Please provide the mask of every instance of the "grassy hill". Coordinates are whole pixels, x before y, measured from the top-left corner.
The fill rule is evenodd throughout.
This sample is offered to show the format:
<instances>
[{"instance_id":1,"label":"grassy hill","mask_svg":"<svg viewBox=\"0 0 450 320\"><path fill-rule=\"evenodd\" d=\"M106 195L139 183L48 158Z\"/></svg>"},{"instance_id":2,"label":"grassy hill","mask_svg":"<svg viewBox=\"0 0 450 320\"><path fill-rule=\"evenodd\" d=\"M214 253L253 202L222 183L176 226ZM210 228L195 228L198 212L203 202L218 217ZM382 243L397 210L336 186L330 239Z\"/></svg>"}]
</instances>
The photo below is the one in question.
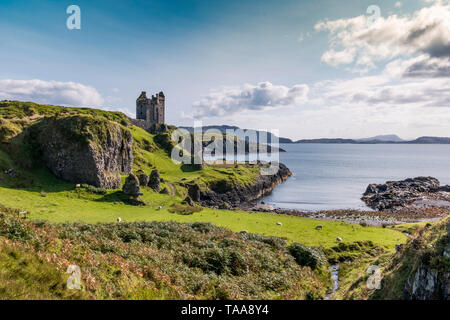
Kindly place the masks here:
<instances>
[{"instance_id":1,"label":"grassy hill","mask_svg":"<svg viewBox=\"0 0 450 320\"><path fill-rule=\"evenodd\" d=\"M349 270L360 270L360 264L354 269L356 258L363 256L368 263L382 254L393 254L395 245L406 241L406 236L394 229L364 226L342 222L315 220L291 216L185 206L182 202L187 194L187 185L194 183L205 189L214 183L251 185L259 175L259 167L250 165L220 166L206 165L201 171L172 162L168 154L169 132L154 135L130 124L128 119L124 114L91 109L58 107L18 102L0 102L0 205L28 212L28 220L22 221L17 218L7 218L14 225L25 227L31 238L14 240L7 234L0 235L1 254L9 261L6 273L0 274L0 282L6 283L0 291L17 286L20 297L31 298L217 298L223 297L246 298L321 298L328 286L328 276L324 277L322 271L313 271L294 266L292 258L287 252L287 246L295 241L310 247L320 247L330 260L348 261ZM59 180L40 161L38 152L33 159L35 166L23 166L25 144L10 142L27 128L49 116L80 115L100 121L113 121L133 134L134 171L142 170L148 174L154 169L158 169L162 179L161 187L170 190L170 194L160 194L147 187L142 187L144 207L128 205L121 191L85 187L77 188L75 184ZM236 251L248 257L250 274L240 277L229 270L232 264L224 266L226 277L204 266L210 248L215 257L230 259L231 252ZM88 289L77 295L64 291L64 269L72 262L88 269L85 281L95 280ZM277 237L287 240L281 247L266 246L266 240L254 242L234 233L243 230L266 237ZM17 278L13 284L6 281L23 261L30 266L29 276ZM48 274L47 278L37 281L43 285L27 297L24 289L30 283L35 281L40 274ZM199 253L202 261L187 263L181 252L185 249L192 254L191 260ZM165 270L164 259L172 259L183 271ZM208 223L208 236L193 231L194 225L205 226L197 223ZM140 268L149 263L152 267L151 276L142 280ZM261 264L263 260L275 264L264 269L251 263ZM287 278L300 279L303 272L309 280L293 283ZM54 261L44 252L54 252L57 257ZM151 258L151 252L161 256L159 262ZM193 288L195 282L203 282L201 290ZM11 216L18 212L2 209ZM314 229L317 224L323 225L322 231ZM4 291L3 297L12 295L11 291ZM148 231L152 241L144 240ZM65 252L65 244L70 245L70 252ZM346 247L336 241L341 237ZM119 270L128 270L125 277ZM115 223L119 216L123 224ZM245 288L244 292L238 291L239 286ZM272 281L279 281L274 288ZM145 289L151 281L150 289Z\"/></svg>"}]
</instances>

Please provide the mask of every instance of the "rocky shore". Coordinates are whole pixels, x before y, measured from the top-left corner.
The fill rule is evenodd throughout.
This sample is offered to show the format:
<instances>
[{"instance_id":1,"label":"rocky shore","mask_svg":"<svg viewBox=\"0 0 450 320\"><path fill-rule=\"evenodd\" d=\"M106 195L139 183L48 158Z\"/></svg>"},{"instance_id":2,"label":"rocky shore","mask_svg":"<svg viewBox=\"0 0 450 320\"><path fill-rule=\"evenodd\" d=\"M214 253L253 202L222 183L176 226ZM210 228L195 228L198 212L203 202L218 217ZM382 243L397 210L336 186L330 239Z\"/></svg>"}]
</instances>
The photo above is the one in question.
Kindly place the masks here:
<instances>
[{"instance_id":1,"label":"rocky shore","mask_svg":"<svg viewBox=\"0 0 450 320\"><path fill-rule=\"evenodd\" d=\"M311 218L315 219L341 221L371 225L375 226L430 221L434 221L442 218L446 216L450 213L450 186L441 186L437 179L430 177L420 177L399 181L390 181L380 185L374 184L369 185L362 199L372 210L329 210L313 212L290 209L275 208L263 202L242 202L239 206L240 209L251 212L263 212L288 215Z\"/></svg>"},{"instance_id":2,"label":"rocky shore","mask_svg":"<svg viewBox=\"0 0 450 320\"><path fill-rule=\"evenodd\" d=\"M428 208L440 208L450 210L450 186L440 186L440 182L436 178L430 177L417 177L399 181L389 181L384 184L370 184L367 188L361 199L370 207L375 210L399 210L403 208L419 209Z\"/></svg>"},{"instance_id":3,"label":"rocky shore","mask_svg":"<svg viewBox=\"0 0 450 320\"><path fill-rule=\"evenodd\" d=\"M248 186L234 185L223 184L219 182L214 184L207 190L202 190L196 185L191 185L188 189L189 197L194 201L204 206L217 208L228 209L234 207L238 207L247 203L258 199L270 193L276 186L285 181L293 174L290 171L285 165L280 163L278 172L272 175L259 175L254 183Z\"/></svg>"}]
</instances>

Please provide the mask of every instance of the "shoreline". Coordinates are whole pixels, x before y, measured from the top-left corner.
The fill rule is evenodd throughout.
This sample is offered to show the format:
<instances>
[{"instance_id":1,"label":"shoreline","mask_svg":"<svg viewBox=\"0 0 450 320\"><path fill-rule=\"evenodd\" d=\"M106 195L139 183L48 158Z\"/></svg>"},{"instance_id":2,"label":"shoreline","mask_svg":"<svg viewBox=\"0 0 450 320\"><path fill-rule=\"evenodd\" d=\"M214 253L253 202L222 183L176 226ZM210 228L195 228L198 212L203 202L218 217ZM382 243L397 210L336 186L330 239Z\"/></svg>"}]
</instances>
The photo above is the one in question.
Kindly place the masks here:
<instances>
[{"instance_id":1,"label":"shoreline","mask_svg":"<svg viewBox=\"0 0 450 320\"><path fill-rule=\"evenodd\" d=\"M262 202L252 202L242 204L236 208L251 213L260 212L309 218L318 220L331 221L339 221L358 224L364 223L370 226L394 225L410 223L431 222L439 220L450 214L450 211L442 208L404 208L400 210L392 211L368 211L353 209L321 210L317 211L305 211L294 209L289 209L275 208Z\"/></svg>"}]
</instances>

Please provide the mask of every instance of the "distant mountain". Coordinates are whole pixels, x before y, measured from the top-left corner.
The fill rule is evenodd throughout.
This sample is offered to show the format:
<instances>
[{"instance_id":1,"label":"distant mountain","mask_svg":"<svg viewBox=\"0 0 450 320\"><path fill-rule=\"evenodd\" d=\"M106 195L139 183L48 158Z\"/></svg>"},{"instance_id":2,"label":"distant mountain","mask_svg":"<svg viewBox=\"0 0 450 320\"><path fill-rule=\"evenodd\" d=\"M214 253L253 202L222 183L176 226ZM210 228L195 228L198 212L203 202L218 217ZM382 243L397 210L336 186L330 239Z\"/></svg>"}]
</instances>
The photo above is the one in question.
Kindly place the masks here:
<instances>
[{"instance_id":1,"label":"distant mountain","mask_svg":"<svg viewBox=\"0 0 450 320\"><path fill-rule=\"evenodd\" d=\"M402 142L406 141L402 139L401 138L394 134L390 134L392 135L380 135L373 137L360 139L356 139L356 141L361 142L372 142L376 141L383 142Z\"/></svg>"},{"instance_id":2,"label":"distant mountain","mask_svg":"<svg viewBox=\"0 0 450 320\"><path fill-rule=\"evenodd\" d=\"M266 131L259 131L251 129L243 129L247 135L255 134L255 136L246 137L247 142L257 143L256 139L259 139L261 135L265 135L268 143L271 143L272 139L276 137L276 136ZM226 133L226 130L237 130L242 129L236 126L222 125L213 125L207 126L202 127L202 130L205 131L212 129L218 130L223 133ZM293 143L293 141L288 138L278 137L280 143ZM184 129L190 132L194 132L194 127L186 127L180 126L179 129Z\"/></svg>"},{"instance_id":3,"label":"distant mountain","mask_svg":"<svg viewBox=\"0 0 450 320\"><path fill-rule=\"evenodd\" d=\"M415 140L411 141L407 142L409 143L414 144L450 144L450 138L444 137L428 137L424 136L426 137L421 137Z\"/></svg>"},{"instance_id":4,"label":"distant mountain","mask_svg":"<svg viewBox=\"0 0 450 320\"><path fill-rule=\"evenodd\" d=\"M414 140L407 140L401 139L397 134L391 134L387 135L382 135L366 138L356 139L334 138L304 139L294 141L288 138L280 137L278 138L280 144L324 144L450 144L450 138L444 137L434 137L426 136L420 137ZM237 126L221 125L214 125L210 126L204 126L203 131L211 129L216 129L225 134L227 129L234 130L242 129ZM258 131L250 129L243 129L248 134L256 133L257 140L263 134L267 136L268 143L271 143L272 137L276 136L265 131ZM246 141L248 142L257 143L255 136L251 137L246 136ZM184 127L178 127L191 132L195 131L193 127Z\"/></svg>"},{"instance_id":5,"label":"distant mountain","mask_svg":"<svg viewBox=\"0 0 450 320\"><path fill-rule=\"evenodd\" d=\"M295 143L302 144L314 143L321 144L354 144L358 143L358 141L351 139L331 138L323 138L319 139L305 139L296 141Z\"/></svg>"},{"instance_id":6,"label":"distant mountain","mask_svg":"<svg viewBox=\"0 0 450 320\"><path fill-rule=\"evenodd\" d=\"M359 139L349 139L331 138L309 139L305 139L296 141L295 143L303 144L307 143L326 144L450 144L450 138L442 137L420 137L414 140L403 140L395 135L388 135L384 136L379 136L371 138Z\"/></svg>"}]
</instances>

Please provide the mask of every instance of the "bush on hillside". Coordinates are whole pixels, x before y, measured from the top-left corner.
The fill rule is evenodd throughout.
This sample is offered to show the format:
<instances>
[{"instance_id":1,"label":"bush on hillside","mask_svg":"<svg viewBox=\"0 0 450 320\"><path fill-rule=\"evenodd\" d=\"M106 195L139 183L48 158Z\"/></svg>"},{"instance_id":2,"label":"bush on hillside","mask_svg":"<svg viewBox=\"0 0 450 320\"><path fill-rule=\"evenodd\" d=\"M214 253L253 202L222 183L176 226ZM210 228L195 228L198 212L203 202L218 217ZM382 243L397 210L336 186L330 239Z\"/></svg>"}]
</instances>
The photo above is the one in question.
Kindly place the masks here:
<instances>
[{"instance_id":1,"label":"bush on hillside","mask_svg":"<svg viewBox=\"0 0 450 320\"><path fill-rule=\"evenodd\" d=\"M289 246L288 250L295 259L297 263L301 266L306 266L315 269L317 268L326 262L323 253L319 249L313 248L309 248L305 246L298 243L294 243Z\"/></svg>"}]
</instances>

